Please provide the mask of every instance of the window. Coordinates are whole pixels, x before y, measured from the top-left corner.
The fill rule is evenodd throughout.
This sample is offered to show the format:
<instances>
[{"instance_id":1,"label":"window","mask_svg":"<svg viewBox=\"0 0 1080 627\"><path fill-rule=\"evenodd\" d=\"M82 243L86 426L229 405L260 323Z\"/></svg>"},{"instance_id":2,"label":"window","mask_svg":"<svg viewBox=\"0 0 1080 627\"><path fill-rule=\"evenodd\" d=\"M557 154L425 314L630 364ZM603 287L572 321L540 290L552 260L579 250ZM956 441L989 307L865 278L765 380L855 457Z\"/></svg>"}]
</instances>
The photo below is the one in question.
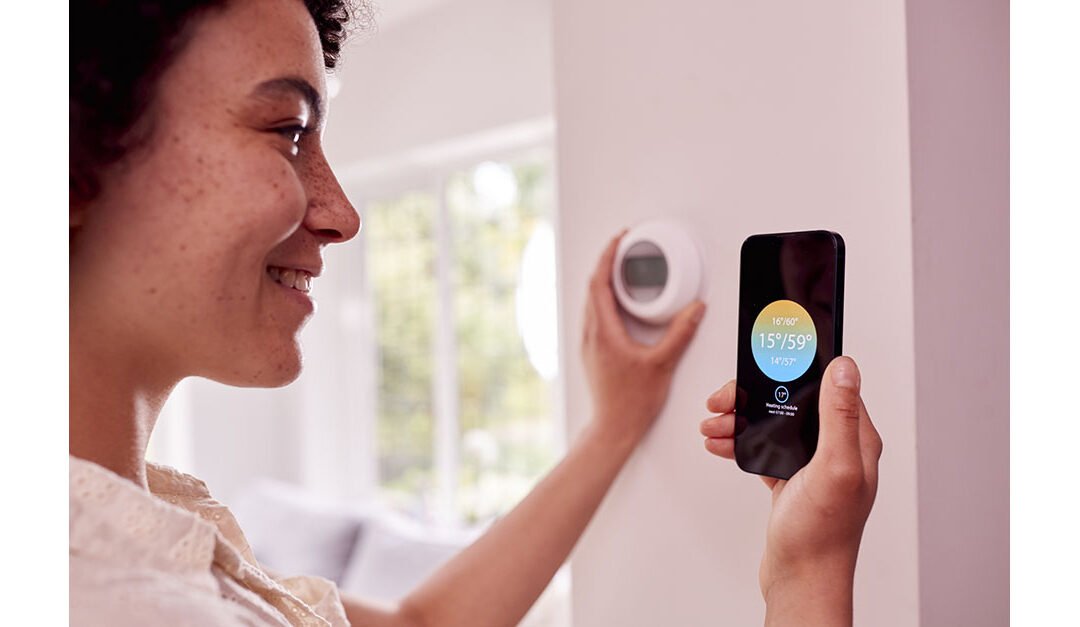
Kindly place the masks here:
<instances>
[{"instance_id":1,"label":"window","mask_svg":"<svg viewBox=\"0 0 1080 627\"><path fill-rule=\"evenodd\" d=\"M556 396L558 355L552 165L551 157L534 155L523 159L484 163L447 173L434 184L387 195L364 206L365 229L370 229L365 263L374 306L377 373L377 494L384 503L423 522L448 527L470 527L485 523L514 506L552 465L563 448Z\"/></svg>"}]
</instances>

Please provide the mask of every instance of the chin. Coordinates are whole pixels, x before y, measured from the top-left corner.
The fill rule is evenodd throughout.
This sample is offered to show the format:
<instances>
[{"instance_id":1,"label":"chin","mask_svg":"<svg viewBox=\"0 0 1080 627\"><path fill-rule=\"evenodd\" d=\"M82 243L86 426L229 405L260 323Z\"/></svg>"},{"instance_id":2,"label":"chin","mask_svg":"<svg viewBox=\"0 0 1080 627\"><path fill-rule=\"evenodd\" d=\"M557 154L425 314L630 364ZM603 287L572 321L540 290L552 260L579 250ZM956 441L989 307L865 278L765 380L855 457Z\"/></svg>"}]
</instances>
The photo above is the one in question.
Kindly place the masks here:
<instances>
[{"instance_id":1,"label":"chin","mask_svg":"<svg viewBox=\"0 0 1080 627\"><path fill-rule=\"evenodd\" d=\"M301 373L303 360L299 344L294 342L289 346L280 347L268 353L252 354L244 362L227 369L227 372L207 377L220 383L237 387L276 388L285 386L295 381Z\"/></svg>"},{"instance_id":2,"label":"chin","mask_svg":"<svg viewBox=\"0 0 1080 627\"><path fill-rule=\"evenodd\" d=\"M299 359L295 363L286 365L276 369L271 372L265 372L248 387L277 388L283 387L292 383L298 378L302 370L302 366Z\"/></svg>"},{"instance_id":3,"label":"chin","mask_svg":"<svg viewBox=\"0 0 1080 627\"><path fill-rule=\"evenodd\" d=\"M276 388L285 386L293 382L300 376L302 369L302 356L298 344L293 350L277 357L279 358L267 362L267 368L261 370L251 386L256 387Z\"/></svg>"}]
</instances>

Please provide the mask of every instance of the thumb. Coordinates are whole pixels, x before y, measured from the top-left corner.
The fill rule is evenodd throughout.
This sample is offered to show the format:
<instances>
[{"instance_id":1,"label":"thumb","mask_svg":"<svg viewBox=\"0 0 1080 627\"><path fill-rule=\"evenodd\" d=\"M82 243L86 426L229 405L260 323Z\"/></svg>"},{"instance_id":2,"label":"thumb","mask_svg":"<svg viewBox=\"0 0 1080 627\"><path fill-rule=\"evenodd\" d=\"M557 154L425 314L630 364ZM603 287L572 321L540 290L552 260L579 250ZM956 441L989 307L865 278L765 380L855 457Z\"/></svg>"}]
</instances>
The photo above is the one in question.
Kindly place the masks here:
<instances>
[{"instance_id":1,"label":"thumb","mask_svg":"<svg viewBox=\"0 0 1080 627\"><path fill-rule=\"evenodd\" d=\"M663 364L673 366L678 362L696 333L697 329L706 309L704 302L695 300L680 311L663 337L654 349L656 355Z\"/></svg>"},{"instance_id":2,"label":"thumb","mask_svg":"<svg viewBox=\"0 0 1080 627\"><path fill-rule=\"evenodd\" d=\"M859 438L860 426L860 397L861 377L858 367L850 357L842 356L833 360L827 368L822 379L819 405L820 425L818 450L828 458L861 463L861 455Z\"/></svg>"}]
</instances>

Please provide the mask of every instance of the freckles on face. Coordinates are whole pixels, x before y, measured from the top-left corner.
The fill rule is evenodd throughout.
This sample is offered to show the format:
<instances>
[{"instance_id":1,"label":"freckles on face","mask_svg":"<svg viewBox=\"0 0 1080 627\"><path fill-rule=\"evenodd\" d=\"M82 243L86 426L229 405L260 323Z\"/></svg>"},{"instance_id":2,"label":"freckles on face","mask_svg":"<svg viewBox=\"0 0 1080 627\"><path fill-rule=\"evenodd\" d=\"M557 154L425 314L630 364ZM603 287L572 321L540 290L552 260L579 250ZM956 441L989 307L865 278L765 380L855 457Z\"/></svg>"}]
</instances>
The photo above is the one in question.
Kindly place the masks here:
<instances>
[{"instance_id":1,"label":"freckles on face","mask_svg":"<svg viewBox=\"0 0 1080 627\"><path fill-rule=\"evenodd\" d=\"M173 118L159 130L169 133L167 142L151 154L143 166L133 173L141 182L135 194L141 199L138 241L142 243L147 255L163 264L185 266L187 275L198 274L203 289L216 288L227 293L234 274L260 268L267 253L299 227L305 211L306 194L292 166L279 153L265 145L265 138L247 136L251 132L234 123L218 124Z\"/></svg>"}]
</instances>

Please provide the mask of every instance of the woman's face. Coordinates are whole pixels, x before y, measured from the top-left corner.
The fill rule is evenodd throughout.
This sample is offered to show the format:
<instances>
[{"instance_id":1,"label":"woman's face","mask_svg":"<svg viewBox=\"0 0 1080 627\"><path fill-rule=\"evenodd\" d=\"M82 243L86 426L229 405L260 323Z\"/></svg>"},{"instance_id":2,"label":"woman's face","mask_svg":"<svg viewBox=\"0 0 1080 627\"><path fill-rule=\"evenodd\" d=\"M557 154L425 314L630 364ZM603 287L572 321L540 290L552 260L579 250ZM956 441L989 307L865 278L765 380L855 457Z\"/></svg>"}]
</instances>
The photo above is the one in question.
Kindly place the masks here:
<instances>
[{"instance_id":1,"label":"woman's face","mask_svg":"<svg viewBox=\"0 0 1080 627\"><path fill-rule=\"evenodd\" d=\"M308 278L322 272L321 249L328 244L349 240L360 230L360 218L345 197L322 153L320 135L325 117L325 78L320 40L310 15L300 0L234 0L198 19L189 39L158 82L156 96L147 113L148 140L102 176L102 193L86 206L74 207L71 256L71 308L73 336L91 337L133 366L161 376L203 376L233 385L278 386L294 380L300 371L299 331L315 309L306 292Z\"/></svg>"}]
</instances>

